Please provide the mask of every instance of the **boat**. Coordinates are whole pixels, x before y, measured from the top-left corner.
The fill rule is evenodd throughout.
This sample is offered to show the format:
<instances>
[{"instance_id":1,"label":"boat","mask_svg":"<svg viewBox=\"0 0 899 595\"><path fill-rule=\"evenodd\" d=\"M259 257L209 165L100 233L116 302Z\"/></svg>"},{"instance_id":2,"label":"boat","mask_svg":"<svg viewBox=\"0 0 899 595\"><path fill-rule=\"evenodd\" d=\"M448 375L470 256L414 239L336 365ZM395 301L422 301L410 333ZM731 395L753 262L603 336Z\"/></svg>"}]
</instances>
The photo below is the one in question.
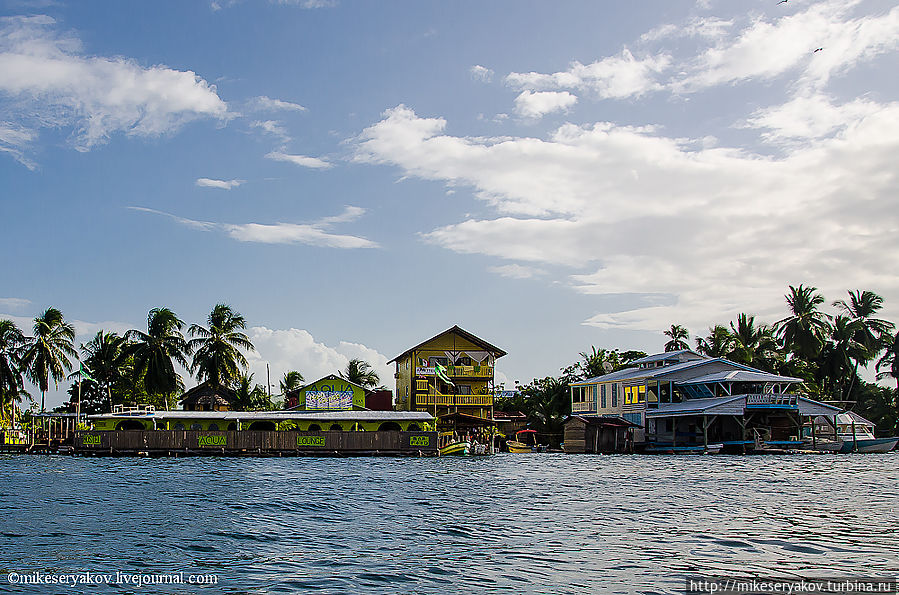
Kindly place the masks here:
<instances>
[{"instance_id":1,"label":"boat","mask_svg":"<svg viewBox=\"0 0 899 595\"><path fill-rule=\"evenodd\" d=\"M537 444L536 435L536 430L530 429L524 429L515 433L515 440L511 440L507 441L507 447L510 453L519 453L546 452L548 448L546 445L541 445ZM522 434L530 434L533 438L533 444L527 444L520 435Z\"/></svg>"},{"instance_id":2,"label":"boat","mask_svg":"<svg viewBox=\"0 0 899 595\"><path fill-rule=\"evenodd\" d=\"M452 442L444 446L439 449L440 456L466 456L470 454L471 446L469 442L462 441L460 442Z\"/></svg>"},{"instance_id":3,"label":"boat","mask_svg":"<svg viewBox=\"0 0 899 595\"><path fill-rule=\"evenodd\" d=\"M459 440L453 431L439 433L438 438L440 446L439 451L440 456L466 456L472 453L472 445L468 440Z\"/></svg>"},{"instance_id":4,"label":"boat","mask_svg":"<svg viewBox=\"0 0 899 595\"><path fill-rule=\"evenodd\" d=\"M899 441L899 436L876 438L873 433L875 424L852 412L836 415L836 436L834 436L832 428L829 436L818 437L811 446L807 435L804 442L806 446L818 451L845 453L859 452L864 453L886 453L894 449Z\"/></svg>"},{"instance_id":5,"label":"boat","mask_svg":"<svg viewBox=\"0 0 899 595\"><path fill-rule=\"evenodd\" d=\"M892 437L876 438L873 434L873 426L856 423L843 423L838 419L837 427L839 440L843 443L837 452L844 453L858 452L863 453L884 453L892 451L899 442L899 437Z\"/></svg>"}]
</instances>

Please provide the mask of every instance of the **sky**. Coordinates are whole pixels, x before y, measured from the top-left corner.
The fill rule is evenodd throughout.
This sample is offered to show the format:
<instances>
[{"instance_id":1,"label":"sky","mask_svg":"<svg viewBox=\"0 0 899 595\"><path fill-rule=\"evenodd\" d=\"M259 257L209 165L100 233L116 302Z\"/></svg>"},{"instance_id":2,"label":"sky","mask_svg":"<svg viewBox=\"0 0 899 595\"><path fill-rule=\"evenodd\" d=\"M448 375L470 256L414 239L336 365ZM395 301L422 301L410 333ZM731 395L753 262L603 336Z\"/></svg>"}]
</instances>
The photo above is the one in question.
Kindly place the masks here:
<instances>
[{"instance_id":1,"label":"sky","mask_svg":"<svg viewBox=\"0 0 899 595\"><path fill-rule=\"evenodd\" d=\"M96 330L145 329L148 310L166 305L188 324L203 322L215 303L227 303L244 315L257 350L248 358L258 383L296 368L310 380L338 371L354 356L368 360L392 389L392 357L455 324L508 351L496 367L506 386L557 373L593 346L661 352L669 325L684 324L694 336L745 311L770 324L787 315L783 294L800 283L817 287L830 304L851 289L872 290L885 297L884 318L899 321L899 167L899 6L884 0L649 0L629 2L229 0L140 3L0 0L0 314L30 333L33 318L49 306L60 308L85 343ZM61 390L48 395L49 406L64 401Z\"/></svg>"}]
</instances>

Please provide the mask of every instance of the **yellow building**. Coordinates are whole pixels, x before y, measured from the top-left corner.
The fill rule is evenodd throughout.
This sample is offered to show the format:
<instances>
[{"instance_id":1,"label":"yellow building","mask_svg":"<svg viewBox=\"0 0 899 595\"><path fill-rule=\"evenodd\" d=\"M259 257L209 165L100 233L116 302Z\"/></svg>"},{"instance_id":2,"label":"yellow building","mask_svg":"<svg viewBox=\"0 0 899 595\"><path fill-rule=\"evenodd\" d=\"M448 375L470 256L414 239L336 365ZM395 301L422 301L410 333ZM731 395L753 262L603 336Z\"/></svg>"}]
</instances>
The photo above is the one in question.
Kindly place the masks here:
<instances>
[{"instance_id":1,"label":"yellow building","mask_svg":"<svg viewBox=\"0 0 899 595\"><path fill-rule=\"evenodd\" d=\"M439 419L439 427L458 429L476 428L493 425L493 401L495 360L507 354L503 350L458 327L453 327L409 349L392 360L396 365L396 408L400 410L429 412Z\"/></svg>"}]
</instances>

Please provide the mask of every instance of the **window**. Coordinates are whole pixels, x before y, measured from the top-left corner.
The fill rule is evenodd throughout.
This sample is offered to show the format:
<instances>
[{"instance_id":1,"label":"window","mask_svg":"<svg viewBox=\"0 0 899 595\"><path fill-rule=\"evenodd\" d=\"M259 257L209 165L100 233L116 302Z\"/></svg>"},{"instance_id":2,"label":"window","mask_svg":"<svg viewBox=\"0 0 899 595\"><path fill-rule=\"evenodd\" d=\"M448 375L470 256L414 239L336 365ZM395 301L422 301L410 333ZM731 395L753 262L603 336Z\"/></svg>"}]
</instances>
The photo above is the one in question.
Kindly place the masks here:
<instances>
[{"instance_id":1,"label":"window","mask_svg":"<svg viewBox=\"0 0 899 595\"><path fill-rule=\"evenodd\" d=\"M211 423L208 428L208 430L213 431L218 431L219 429L218 425L215 423Z\"/></svg>"},{"instance_id":2,"label":"window","mask_svg":"<svg viewBox=\"0 0 899 595\"><path fill-rule=\"evenodd\" d=\"M634 391L635 403L646 403L646 387L642 385L638 387L634 387Z\"/></svg>"},{"instance_id":3,"label":"window","mask_svg":"<svg viewBox=\"0 0 899 595\"><path fill-rule=\"evenodd\" d=\"M470 395L472 394L471 387L470 385L458 385L457 388L457 394L462 395Z\"/></svg>"},{"instance_id":4,"label":"window","mask_svg":"<svg viewBox=\"0 0 899 595\"><path fill-rule=\"evenodd\" d=\"M594 409L596 408L598 400L597 396L598 394L598 386L593 384L592 389L592 404Z\"/></svg>"},{"instance_id":5,"label":"window","mask_svg":"<svg viewBox=\"0 0 899 595\"><path fill-rule=\"evenodd\" d=\"M606 408L606 386L604 383L600 388L600 396L601 408Z\"/></svg>"},{"instance_id":6,"label":"window","mask_svg":"<svg viewBox=\"0 0 899 595\"><path fill-rule=\"evenodd\" d=\"M202 428L200 424L199 423L195 423L190 426L190 429L195 431L200 430L202 430Z\"/></svg>"},{"instance_id":7,"label":"window","mask_svg":"<svg viewBox=\"0 0 899 595\"><path fill-rule=\"evenodd\" d=\"M613 383L611 386L612 395L611 396L611 404L613 408L618 408L618 383Z\"/></svg>"},{"instance_id":8,"label":"window","mask_svg":"<svg viewBox=\"0 0 899 595\"><path fill-rule=\"evenodd\" d=\"M429 364L432 368L435 364L439 364L442 366L448 366L448 358L444 357L430 357L429 360Z\"/></svg>"}]
</instances>

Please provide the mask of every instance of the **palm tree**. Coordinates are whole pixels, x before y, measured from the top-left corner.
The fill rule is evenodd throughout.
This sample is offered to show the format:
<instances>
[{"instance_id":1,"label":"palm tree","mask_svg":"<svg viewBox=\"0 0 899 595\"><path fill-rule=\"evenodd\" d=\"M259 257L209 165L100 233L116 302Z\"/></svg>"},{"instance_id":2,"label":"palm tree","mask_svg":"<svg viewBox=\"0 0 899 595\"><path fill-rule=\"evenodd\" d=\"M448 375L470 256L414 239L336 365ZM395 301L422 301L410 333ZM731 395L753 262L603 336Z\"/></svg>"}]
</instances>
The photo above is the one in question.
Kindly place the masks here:
<instances>
[{"instance_id":1,"label":"palm tree","mask_svg":"<svg viewBox=\"0 0 899 595\"><path fill-rule=\"evenodd\" d=\"M818 288L810 286L806 287L801 284L797 287L789 286L790 292L785 298L789 307L791 315L775 323L774 328L781 341L784 348L798 357L806 361L813 361L820 352L829 329L828 315L817 309L824 301L824 297L816 292Z\"/></svg>"},{"instance_id":2,"label":"palm tree","mask_svg":"<svg viewBox=\"0 0 899 595\"><path fill-rule=\"evenodd\" d=\"M303 383L305 380L303 376L299 371L292 370L285 373L280 383L280 389L282 394L285 394L289 391L295 390L302 387Z\"/></svg>"},{"instance_id":3,"label":"palm tree","mask_svg":"<svg viewBox=\"0 0 899 595\"><path fill-rule=\"evenodd\" d=\"M235 393L235 398L231 408L236 411L250 411L269 410L273 408L271 401L264 388L253 382L254 374L239 374L233 382Z\"/></svg>"},{"instance_id":4,"label":"palm tree","mask_svg":"<svg viewBox=\"0 0 899 595\"><path fill-rule=\"evenodd\" d=\"M216 304L207 319L208 328L195 324L189 328L189 335L194 338L188 342L189 350L194 353L191 370L201 382L207 381L216 387L229 384L239 376L241 369L246 369L248 362L240 350L255 351L254 347L248 336L240 331L246 328L245 318L225 304Z\"/></svg>"},{"instance_id":5,"label":"palm tree","mask_svg":"<svg viewBox=\"0 0 899 595\"><path fill-rule=\"evenodd\" d=\"M896 406L897 421L899 419L899 333L897 333L887 346L884 354L877 363L876 367L877 371L877 379L880 380L891 376L897 383L895 407Z\"/></svg>"},{"instance_id":6,"label":"palm tree","mask_svg":"<svg viewBox=\"0 0 899 595\"><path fill-rule=\"evenodd\" d=\"M340 377L367 389L374 389L380 384L380 378L369 363L358 358L354 358L349 361L346 370L340 373Z\"/></svg>"},{"instance_id":7,"label":"palm tree","mask_svg":"<svg viewBox=\"0 0 899 595\"><path fill-rule=\"evenodd\" d=\"M706 338L698 337L695 338L696 346L699 353L712 357L719 358L725 357L730 353L734 339L727 327L719 324L709 328L709 334Z\"/></svg>"},{"instance_id":8,"label":"palm tree","mask_svg":"<svg viewBox=\"0 0 899 595\"><path fill-rule=\"evenodd\" d=\"M831 337L827 342L821 352L821 364L818 375L826 391L830 393L836 401L847 401L846 397L851 394L857 375L858 362L867 352L866 347L858 341L860 324L844 315L838 315L833 320ZM849 383L847 388L846 381L849 377Z\"/></svg>"},{"instance_id":9,"label":"palm tree","mask_svg":"<svg viewBox=\"0 0 899 595\"><path fill-rule=\"evenodd\" d=\"M738 315L736 327L732 321L730 324L733 340L732 348L729 355L735 361L756 367L768 369L773 369L778 358L777 347L771 328L763 324L756 326L754 316L742 313Z\"/></svg>"},{"instance_id":10,"label":"palm tree","mask_svg":"<svg viewBox=\"0 0 899 595\"><path fill-rule=\"evenodd\" d=\"M128 343L124 348L124 356L133 358L134 371L138 379L142 380L146 392L150 395L168 395L183 387L183 383L173 364L177 363L186 368L189 364L186 357L189 353L189 347L181 332L184 324L169 308L153 308L148 315L148 333L137 330L129 330L125 336Z\"/></svg>"},{"instance_id":11,"label":"palm tree","mask_svg":"<svg viewBox=\"0 0 899 595\"><path fill-rule=\"evenodd\" d=\"M110 333L100 330L88 343L82 345L82 350L85 356L84 364L101 388L105 388L110 413L113 407L111 392L111 386L122 377L127 357L123 348L125 344L125 338L118 335L114 332Z\"/></svg>"},{"instance_id":12,"label":"palm tree","mask_svg":"<svg viewBox=\"0 0 899 595\"><path fill-rule=\"evenodd\" d=\"M7 401L11 407L10 421L14 423L14 401L19 402L24 391L24 387L19 358L19 351L25 341L25 337L13 321L4 318L0 322L0 418L2 420Z\"/></svg>"},{"instance_id":13,"label":"palm tree","mask_svg":"<svg viewBox=\"0 0 899 595\"><path fill-rule=\"evenodd\" d=\"M34 319L33 336L26 339L21 357L22 367L26 375L41 390L41 412L45 411L45 397L51 377L57 386L59 381L65 379L65 373L73 368L67 356L78 356L74 346L75 331L74 326L64 320L62 313L57 308L49 307L38 317Z\"/></svg>"},{"instance_id":14,"label":"palm tree","mask_svg":"<svg viewBox=\"0 0 899 595\"><path fill-rule=\"evenodd\" d=\"M668 336L670 339L664 346L664 351L667 352L685 350L689 349L689 345L687 342L689 339L689 331L684 327L673 323L670 328L664 331L664 335Z\"/></svg>"},{"instance_id":15,"label":"palm tree","mask_svg":"<svg viewBox=\"0 0 899 595\"><path fill-rule=\"evenodd\" d=\"M865 347L867 352L866 357L860 363L865 365L876 357L892 338L893 323L872 317L882 308L883 298L874 292L857 290L849 292L849 301L837 300L832 304L841 310L854 322L858 324L856 340Z\"/></svg>"}]
</instances>

